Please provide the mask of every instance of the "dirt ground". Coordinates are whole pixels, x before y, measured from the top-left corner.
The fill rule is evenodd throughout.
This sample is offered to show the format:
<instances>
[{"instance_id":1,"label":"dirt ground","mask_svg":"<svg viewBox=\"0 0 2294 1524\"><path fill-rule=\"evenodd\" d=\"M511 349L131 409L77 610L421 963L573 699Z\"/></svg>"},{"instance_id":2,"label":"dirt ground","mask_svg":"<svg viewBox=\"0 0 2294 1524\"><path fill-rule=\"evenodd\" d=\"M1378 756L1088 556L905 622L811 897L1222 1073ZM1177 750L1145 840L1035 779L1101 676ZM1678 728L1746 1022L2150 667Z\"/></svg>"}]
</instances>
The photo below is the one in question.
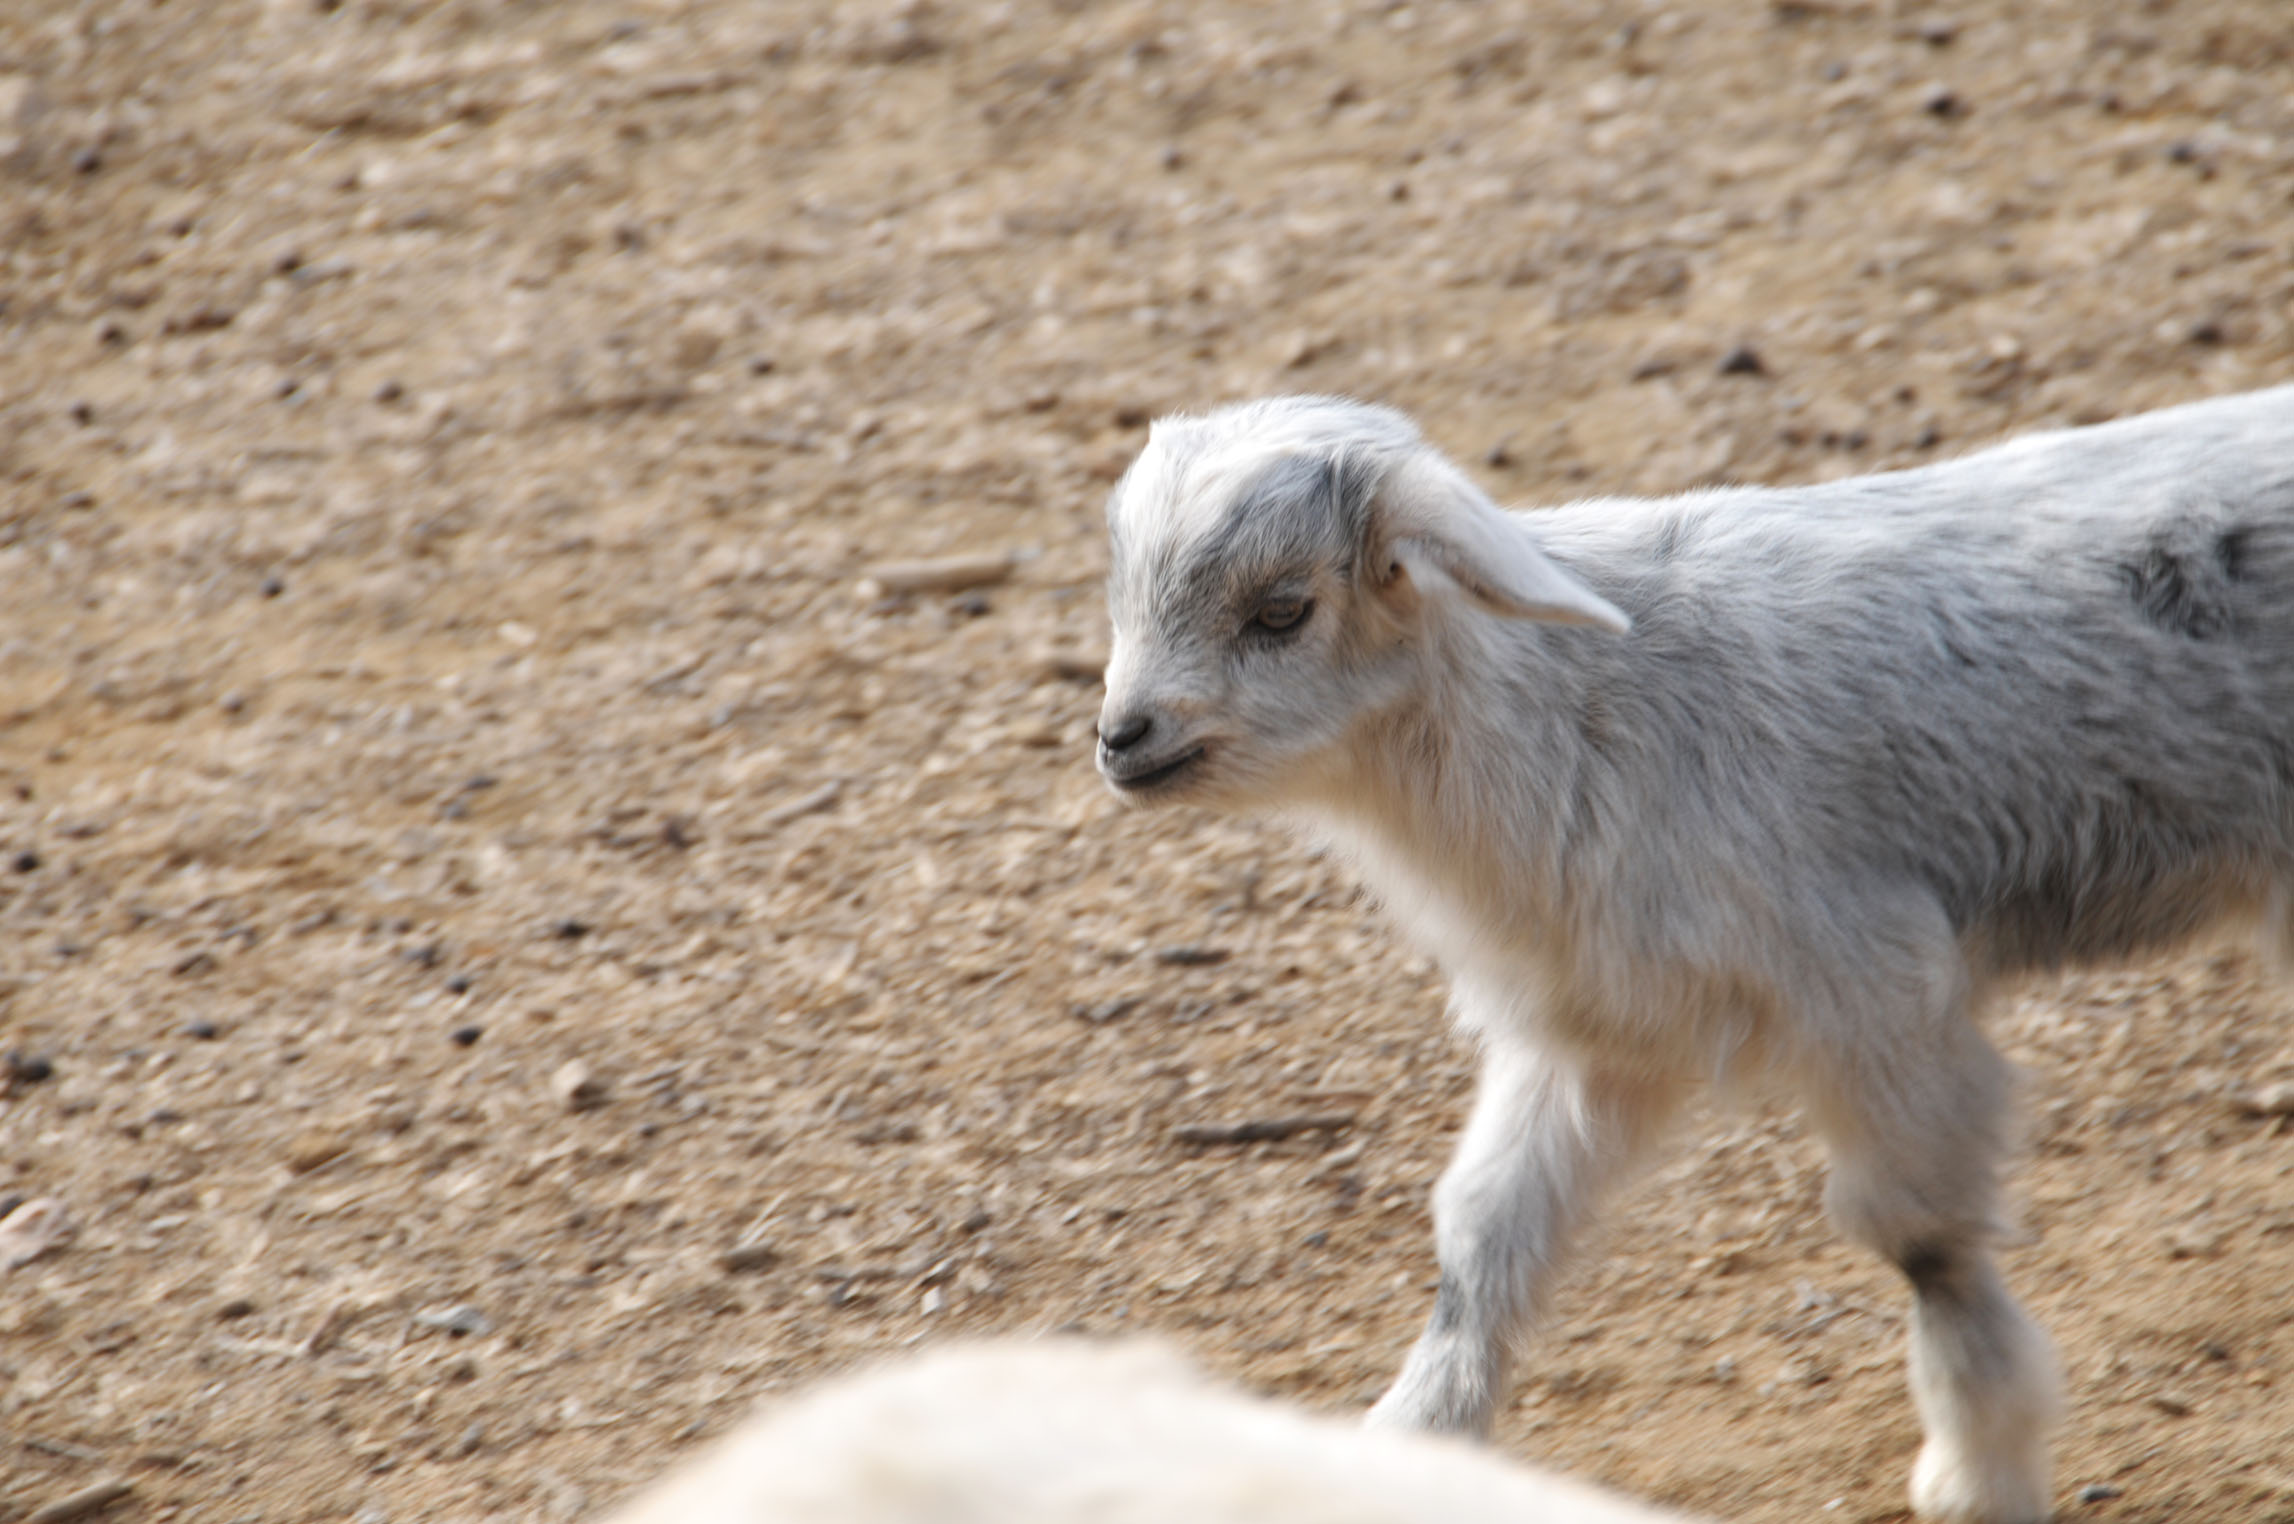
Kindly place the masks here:
<instances>
[{"instance_id":1,"label":"dirt ground","mask_svg":"<svg viewBox=\"0 0 2294 1524\"><path fill-rule=\"evenodd\" d=\"M1404 405L1508 499L1837 475L2294 376L2294 30L2278 0L1728 0L1724 3L791 5L636 0L17 0L0 8L0 1049L0 1197L60 1197L77 1234L0 1279L0 1520L115 1475L134 1485L106 1518L214 1521L576 1519L763 1396L914 1343L1000 1330L1156 1330L1251 1386L1340 1410L1376 1394L1431 1300L1427 1199L1470 1082L1437 982L1333 867L1251 824L1120 812L1091 775L1103 496L1156 412L1274 390L1340 390ZM2068 1519L2294 1521L2294 1132L2226 1097L2294 1074L2294 1003L2230 953L2036 987L1999 1014L2032 1117L2010 1276L2061 1340L2071 1398L2057 1485ZM1898 1365L1904 1297L1821 1221L1819 1160L1787 1115L1707 1116L1619 1211L1524 1370L1502 1448L1731 1520L1897 1520L1915 1432ZM874 597L860 582L882 560L985 550L1022 557L1009 582L972 593ZM1312 1112L1344 1126L1247 1147L1187 1144L1175 1128Z\"/></svg>"}]
</instances>

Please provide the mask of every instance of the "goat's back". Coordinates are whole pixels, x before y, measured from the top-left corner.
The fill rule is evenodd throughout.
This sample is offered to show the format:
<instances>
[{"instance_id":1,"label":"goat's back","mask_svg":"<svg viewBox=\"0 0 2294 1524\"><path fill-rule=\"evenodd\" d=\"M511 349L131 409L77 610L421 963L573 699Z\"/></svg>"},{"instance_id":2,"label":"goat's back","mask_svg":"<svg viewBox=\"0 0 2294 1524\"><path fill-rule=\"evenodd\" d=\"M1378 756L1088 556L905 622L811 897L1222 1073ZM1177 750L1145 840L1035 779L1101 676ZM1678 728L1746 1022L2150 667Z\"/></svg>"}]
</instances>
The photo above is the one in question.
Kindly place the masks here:
<instances>
[{"instance_id":1,"label":"goat's back","mask_svg":"<svg viewBox=\"0 0 2294 1524\"><path fill-rule=\"evenodd\" d=\"M1621 642L1570 636L1603 707L1603 746L1627 763L1607 771L1612 816L1769 863L1765 879L1832 893L1847 875L1914 883L1933 891L1959 930L2002 968L2115 955L2180 938L2294 875L2294 386L2021 440L1939 466L1802 488L1723 490L1663 501L1581 503L1530 519L1555 555L1632 615L1636 628Z\"/></svg>"}]
</instances>

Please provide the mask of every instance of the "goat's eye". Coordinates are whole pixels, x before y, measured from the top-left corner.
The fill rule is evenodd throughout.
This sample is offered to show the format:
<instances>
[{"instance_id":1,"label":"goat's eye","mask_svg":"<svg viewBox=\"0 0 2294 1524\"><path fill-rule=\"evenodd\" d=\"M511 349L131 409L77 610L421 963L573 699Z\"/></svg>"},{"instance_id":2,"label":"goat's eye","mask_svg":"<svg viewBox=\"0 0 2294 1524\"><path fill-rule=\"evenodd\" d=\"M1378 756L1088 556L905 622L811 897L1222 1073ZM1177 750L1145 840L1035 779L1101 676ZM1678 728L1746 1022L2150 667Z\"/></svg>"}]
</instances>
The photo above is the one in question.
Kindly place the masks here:
<instances>
[{"instance_id":1,"label":"goat's eye","mask_svg":"<svg viewBox=\"0 0 2294 1524\"><path fill-rule=\"evenodd\" d=\"M1252 625L1259 630L1278 633L1288 631L1300 625L1311 613L1313 606L1312 599L1296 598L1276 598L1263 603L1253 616Z\"/></svg>"}]
</instances>

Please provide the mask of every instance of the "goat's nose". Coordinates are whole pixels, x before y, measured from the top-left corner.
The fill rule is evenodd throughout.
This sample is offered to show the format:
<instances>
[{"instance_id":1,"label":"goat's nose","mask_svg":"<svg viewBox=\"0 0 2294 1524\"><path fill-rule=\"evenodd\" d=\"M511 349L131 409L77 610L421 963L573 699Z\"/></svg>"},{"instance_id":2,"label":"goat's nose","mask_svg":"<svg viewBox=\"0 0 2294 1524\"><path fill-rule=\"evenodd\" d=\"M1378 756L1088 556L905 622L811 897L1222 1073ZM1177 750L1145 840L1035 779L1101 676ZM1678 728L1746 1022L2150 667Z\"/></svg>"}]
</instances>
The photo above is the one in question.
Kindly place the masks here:
<instances>
[{"instance_id":1,"label":"goat's nose","mask_svg":"<svg viewBox=\"0 0 2294 1524\"><path fill-rule=\"evenodd\" d=\"M1146 714L1134 713L1119 716L1110 721L1102 721L1098 729L1098 735L1101 745L1110 752L1120 752L1134 745L1147 736L1153 726L1152 718Z\"/></svg>"}]
</instances>

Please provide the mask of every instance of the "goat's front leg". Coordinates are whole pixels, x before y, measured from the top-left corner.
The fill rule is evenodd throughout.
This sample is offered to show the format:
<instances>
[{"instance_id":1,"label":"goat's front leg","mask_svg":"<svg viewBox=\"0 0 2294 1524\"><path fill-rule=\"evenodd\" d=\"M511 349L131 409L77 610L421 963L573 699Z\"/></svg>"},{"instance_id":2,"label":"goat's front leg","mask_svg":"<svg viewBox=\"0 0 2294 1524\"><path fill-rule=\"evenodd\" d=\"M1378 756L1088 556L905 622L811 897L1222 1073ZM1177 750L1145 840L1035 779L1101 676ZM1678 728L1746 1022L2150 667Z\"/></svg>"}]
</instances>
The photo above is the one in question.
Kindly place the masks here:
<instances>
[{"instance_id":1,"label":"goat's front leg","mask_svg":"<svg viewBox=\"0 0 2294 1524\"><path fill-rule=\"evenodd\" d=\"M1675 1094L1668 1089L1575 1065L1513 1042L1493 1042L1486 1052L1470 1120L1435 1193L1436 1238L1441 1274L1432 1316L1395 1383L1368 1415L1372 1425L1480 1435L1486 1433L1504 1390L1515 1341L1541 1310L1570 1244L1605 1191L1628 1172L1674 1109Z\"/></svg>"}]
</instances>

